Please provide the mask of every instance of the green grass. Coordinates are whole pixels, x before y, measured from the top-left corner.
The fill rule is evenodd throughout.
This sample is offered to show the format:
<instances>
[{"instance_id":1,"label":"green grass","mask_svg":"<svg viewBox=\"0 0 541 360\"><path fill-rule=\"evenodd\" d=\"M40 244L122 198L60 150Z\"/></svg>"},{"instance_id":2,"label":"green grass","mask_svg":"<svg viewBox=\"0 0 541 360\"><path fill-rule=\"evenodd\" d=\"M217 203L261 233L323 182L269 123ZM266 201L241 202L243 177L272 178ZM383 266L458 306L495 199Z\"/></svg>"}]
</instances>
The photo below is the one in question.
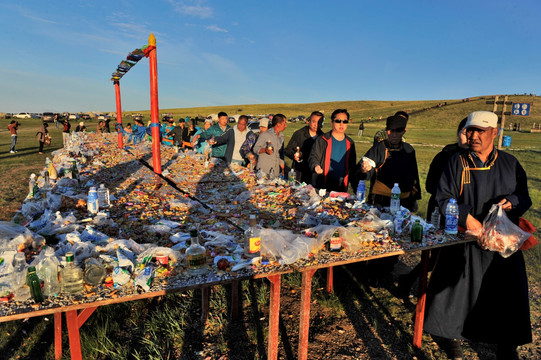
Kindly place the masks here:
<instances>
[{"instance_id":1,"label":"green grass","mask_svg":"<svg viewBox=\"0 0 541 360\"><path fill-rule=\"evenodd\" d=\"M225 354L228 348L235 348L237 340L243 342L243 359L265 359L267 316L269 301L269 286L264 280L243 282L241 298L244 305L244 316L248 324L239 334L228 313L230 290L223 287L214 287L210 294L210 311L207 326L201 325L198 320L200 305L199 291L192 291L151 300L143 300L125 304L100 307L81 329L83 354L86 358L101 359L151 359L196 358L196 354L208 343L220 344L218 348ZM46 156L62 146L61 132L51 123L49 127L53 140L43 156L38 154L38 141L34 138L41 121L30 119L21 121L16 154L9 154L10 137L8 131L0 131L0 220L9 221L20 206L26 194L29 175L43 170ZM398 110L408 109L412 111L436 105L442 100L427 101L396 102L360 101L306 104L240 105L224 107L161 110L160 112L172 112L178 117L204 115L224 110L231 114L240 113L283 113L287 116L308 115L313 110L324 110L327 118L334 109L344 107L351 111L353 122L347 133L355 140L358 160L369 148L375 131L384 127L384 122L367 123L364 137L358 138L356 122L369 116L385 118ZM460 100L446 100L450 105L411 115L406 138L416 149L422 188L431 160L443 146L454 141L456 124L471 111L493 109L484 99L475 99L464 104ZM313 300L334 314L328 318L322 316L315 320L314 331L326 329L333 319L353 315L350 311L363 312L363 307L376 305L389 310L381 316L366 320L368 325L382 332L389 322L402 334L411 330L411 313L388 292L379 289L371 294L369 287L363 287L363 292L338 291L334 294L326 295L321 274L314 277ZM54 359L53 322L51 317L31 318L28 322L16 321L1 324L0 351L9 358L30 358L38 352L46 359ZM509 152L518 158L528 174L530 194L534 205L525 215L537 228L541 227L541 134L511 132L512 146ZM539 284L541 280L541 245L525 253L530 284ZM541 122L541 114L536 114L535 109L541 105L541 99L528 97L511 97L511 101L534 103L534 112L530 118L520 118L524 131L532 124ZM284 284L298 289L300 285L300 274L284 276ZM425 216L428 195L424 191L419 206L419 215ZM286 142L302 124L290 124L285 132ZM541 301L532 299L532 311L541 312ZM441 358L436 351L424 354L427 359ZM67 337L64 333L64 359L68 359ZM0 129L5 129L10 120L0 118ZM95 129L96 121L85 121L89 129ZM327 119L324 131L331 128ZM150 111L141 111L147 118ZM541 238L539 229L535 237ZM124 122L133 122L125 117Z\"/></svg>"}]
</instances>

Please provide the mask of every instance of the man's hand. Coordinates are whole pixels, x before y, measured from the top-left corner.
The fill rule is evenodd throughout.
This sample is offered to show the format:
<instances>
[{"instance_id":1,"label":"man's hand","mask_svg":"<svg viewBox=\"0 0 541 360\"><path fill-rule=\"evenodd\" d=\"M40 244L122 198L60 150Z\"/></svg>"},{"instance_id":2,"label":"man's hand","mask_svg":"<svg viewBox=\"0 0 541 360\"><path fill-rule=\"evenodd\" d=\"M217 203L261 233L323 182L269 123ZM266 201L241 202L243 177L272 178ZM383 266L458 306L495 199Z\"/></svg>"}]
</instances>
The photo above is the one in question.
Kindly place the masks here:
<instances>
[{"instance_id":1,"label":"man's hand","mask_svg":"<svg viewBox=\"0 0 541 360\"><path fill-rule=\"evenodd\" d=\"M365 173L369 172L373 168L370 163L371 162L364 160L361 164L361 170L364 174Z\"/></svg>"},{"instance_id":2,"label":"man's hand","mask_svg":"<svg viewBox=\"0 0 541 360\"><path fill-rule=\"evenodd\" d=\"M314 170L318 175L321 175L323 172L323 170L320 165L316 165L316 168L315 166Z\"/></svg>"},{"instance_id":3,"label":"man's hand","mask_svg":"<svg viewBox=\"0 0 541 360\"><path fill-rule=\"evenodd\" d=\"M508 200L504 198L497 204L503 207L501 208L506 211L508 211L512 209L512 203Z\"/></svg>"}]
</instances>

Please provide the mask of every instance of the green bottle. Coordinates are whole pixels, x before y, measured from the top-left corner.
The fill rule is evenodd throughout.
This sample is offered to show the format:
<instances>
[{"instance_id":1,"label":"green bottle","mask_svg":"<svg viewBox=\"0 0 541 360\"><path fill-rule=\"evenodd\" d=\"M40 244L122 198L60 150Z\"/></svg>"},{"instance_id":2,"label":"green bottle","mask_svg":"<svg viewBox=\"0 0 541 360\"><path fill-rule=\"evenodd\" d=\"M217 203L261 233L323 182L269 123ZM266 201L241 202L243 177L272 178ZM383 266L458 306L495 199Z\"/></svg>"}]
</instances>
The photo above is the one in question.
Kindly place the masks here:
<instances>
[{"instance_id":1,"label":"green bottle","mask_svg":"<svg viewBox=\"0 0 541 360\"><path fill-rule=\"evenodd\" d=\"M421 224L420 225L420 220L416 220L414 224L412 225L411 236L411 242L414 243L421 243L423 238L423 228Z\"/></svg>"},{"instance_id":2,"label":"green bottle","mask_svg":"<svg viewBox=\"0 0 541 360\"><path fill-rule=\"evenodd\" d=\"M72 179L80 180L79 179L79 173L76 161L72 161L72 165L71 169L72 173Z\"/></svg>"},{"instance_id":3,"label":"green bottle","mask_svg":"<svg viewBox=\"0 0 541 360\"><path fill-rule=\"evenodd\" d=\"M35 266L30 266L27 271L27 275L26 282L30 289L30 291L31 295L35 302L43 302L44 299L43 294L41 288L41 282L36 273L36 269Z\"/></svg>"}]
</instances>

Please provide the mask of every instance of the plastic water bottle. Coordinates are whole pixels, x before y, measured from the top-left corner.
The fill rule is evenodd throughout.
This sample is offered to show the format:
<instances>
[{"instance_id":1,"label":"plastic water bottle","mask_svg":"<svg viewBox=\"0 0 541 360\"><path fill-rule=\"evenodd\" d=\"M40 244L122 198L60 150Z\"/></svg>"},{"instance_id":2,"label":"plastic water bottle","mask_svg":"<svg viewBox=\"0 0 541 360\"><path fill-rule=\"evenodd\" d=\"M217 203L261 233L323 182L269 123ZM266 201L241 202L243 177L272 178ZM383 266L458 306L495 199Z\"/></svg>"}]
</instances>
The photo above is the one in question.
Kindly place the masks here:
<instances>
[{"instance_id":1,"label":"plastic water bottle","mask_svg":"<svg viewBox=\"0 0 541 360\"><path fill-rule=\"evenodd\" d=\"M399 211L400 209L400 197L401 191L399 187L398 183L394 183L394 185L391 192L390 209L391 213L395 213Z\"/></svg>"},{"instance_id":2,"label":"plastic water bottle","mask_svg":"<svg viewBox=\"0 0 541 360\"><path fill-rule=\"evenodd\" d=\"M288 174L288 182L290 186L294 186L296 181L296 173L294 169L292 168L291 168Z\"/></svg>"},{"instance_id":3,"label":"plastic water bottle","mask_svg":"<svg viewBox=\"0 0 541 360\"><path fill-rule=\"evenodd\" d=\"M43 261L39 270L39 277L44 281L42 290L44 296L54 296L60 293L60 284L58 278L58 265L55 258L55 254L52 248L48 247L45 253L45 258Z\"/></svg>"},{"instance_id":4,"label":"plastic water bottle","mask_svg":"<svg viewBox=\"0 0 541 360\"><path fill-rule=\"evenodd\" d=\"M99 207L102 208L108 208L110 207L110 203L109 190L106 188L104 184L100 184L100 186L97 191L98 197Z\"/></svg>"},{"instance_id":5,"label":"plastic water bottle","mask_svg":"<svg viewBox=\"0 0 541 360\"><path fill-rule=\"evenodd\" d=\"M356 199L361 202L365 200L366 187L365 184L364 180L360 180L357 188Z\"/></svg>"},{"instance_id":6,"label":"plastic water bottle","mask_svg":"<svg viewBox=\"0 0 541 360\"><path fill-rule=\"evenodd\" d=\"M441 217L438 207L435 207L434 211L431 215L430 221L433 226L434 226L434 229L440 229L440 225Z\"/></svg>"},{"instance_id":7,"label":"plastic water bottle","mask_svg":"<svg viewBox=\"0 0 541 360\"><path fill-rule=\"evenodd\" d=\"M99 204L98 195L95 187L90 187L88 195L87 204L87 208L89 213L92 214L97 214L97 213L99 209Z\"/></svg>"},{"instance_id":8,"label":"plastic water bottle","mask_svg":"<svg viewBox=\"0 0 541 360\"><path fill-rule=\"evenodd\" d=\"M445 232L447 234L457 234L459 212L458 214L458 207L456 199L451 198L448 203L446 209Z\"/></svg>"},{"instance_id":9,"label":"plastic water bottle","mask_svg":"<svg viewBox=\"0 0 541 360\"><path fill-rule=\"evenodd\" d=\"M13 267L13 278L12 276L13 282L12 289L14 292L20 288L25 284L26 278L26 268L27 266L24 252L17 252L15 255L12 263Z\"/></svg>"}]
</instances>

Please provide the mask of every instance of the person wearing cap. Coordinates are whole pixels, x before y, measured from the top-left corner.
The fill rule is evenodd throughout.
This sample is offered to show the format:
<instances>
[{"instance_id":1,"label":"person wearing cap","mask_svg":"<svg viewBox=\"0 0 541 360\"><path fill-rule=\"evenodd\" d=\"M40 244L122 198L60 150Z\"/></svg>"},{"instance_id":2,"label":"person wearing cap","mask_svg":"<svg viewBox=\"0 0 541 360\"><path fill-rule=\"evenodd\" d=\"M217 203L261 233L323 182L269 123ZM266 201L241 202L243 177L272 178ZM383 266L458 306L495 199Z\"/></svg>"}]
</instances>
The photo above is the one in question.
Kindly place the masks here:
<instances>
[{"instance_id":1,"label":"person wearing cap","mask_svg":"<svg viewBox=\"0 0 541 360\"><path fill-rule=\"evenodd\" d=\"M230 128L228 124L228 117L227 113L223 112L218 112L218 123L211 126L200 134L199 135L195 135L193 141L201 140L202 141L206 141L210 139L221 135ZM211 156L218 158L225 159L225 154L227 146L226 143L222 145L216 145L212 146Z\"/></svg>"},{"instance_id":2,"label":"person wearing cap","mask_svg":"<svg viewBox=\"0 0 541 360\"><path fill-rule=\"evenodd\" d=\"M253 148L253 152L258 155L258 161L255 170L260 170L271 178L277 177L280 175L285 177L285 167L283 149L284 151L284 137L283 132L287 126L287 118L282 114L277 114L273 116L272 123L272 128L260 134Z\"/></svg>"},{"instance_id":3,"label":"person wearing cap","mask_svg":"<svg viewBox=\"0 0 541 360\"><path fill-rule=\"evenodd\" d=\"M325 189L329 191L334 191L347 192L349 184L356 193L358 182L355 174L356 154L354 141L345 134L350 119L350 115L346 109L336 109L331 115L332 130L316 138L315 142L312 148L308 161L312 176L312 185L319 189Z\"/></svg>"},{"instance_id":4,"label":"person wearing cap","mask_svg":"<svg viewBox=\"0 0 541 360\"><path fill-rule=\"evenodd\" d=\"M269 118L260 118L259 121L259 133L255 132L251 130L247 133L246 138L239 151L241 155L245 160L246 164L254 170L257 163L257 159L258 159L257 155L252 152L253 148L260 134L268 130Z\"/></svg>"},{"instance_id":5,"label":"person wearing cap","mask_svg":"<svg viewBox=\"0 0 541 360\"><path fill-rule=\"evenodd\" d=\"M386 125L386 133L387 139L376 143L369 149L357 166L357 172L359 179L371 181L368 198L368 202L374 205L385 207L390 205L391 191L395 183L398 183L401 191L400 204L411 211L416 211L417 205L417 200L421 198L421 191L415 151L412 146L403 141L403 136L406 132L408 117L405 112L397 112L396 114L387 118Z\"/></svg>"},{"instance_id":6,"label":"person wearing cap","mask_svg":"<svg viewBox=\"0 0 541 360\"><path fill-rule=\"evenodd\" d=\"M284 152L286 156L292 159L292 167L295 171L296 175L296 181L311 184L312 178L312 172L308 165L308 161L312 147L317 137L323 134L321 127L324 117L323 113L319 111L313 111L308 119L308 125L294 132Z\"/></svg>"},{"instance_id":7,"label":"person wearing cap","mask_svg":"<svg viewBox=\"0 0 541 360\"><path fill-rule=\"evenodd\" d=\"M76 126L75 132L82 132L86 131L86 125L85 127L84 122L81 121L77 127Z\"/></svg>"},{"instance_id":8,"label":"person wearing cap","mask_svg":"<svg viewBox=\"0 0 541 360\"><path fill-rule=\"evenodd\" d=\"M523 255L520 250L506 258L495 252L484 250L474 241L443 248L433 271L427 293L424 328L428 333L447 339L455 350L460 350L460 339L497 345L496 359L518 359L516 347L532 341L529 306L527 277ZM457 199L459 213L458 226L473 233L482 232L482 223L494 203L500 205L512 222L518 224L519 218L533 205L528 190L526 173L515 157L494 147L494 140L498 133L498 118L494 113L486 111L476 111L469 114L465 127L468 144L468 150L455 155L449 160L439 181L436 200L440 209L445 209L450 199ZM452 358L461 358L459 351Z\"/></svg>"}]
</instances>

